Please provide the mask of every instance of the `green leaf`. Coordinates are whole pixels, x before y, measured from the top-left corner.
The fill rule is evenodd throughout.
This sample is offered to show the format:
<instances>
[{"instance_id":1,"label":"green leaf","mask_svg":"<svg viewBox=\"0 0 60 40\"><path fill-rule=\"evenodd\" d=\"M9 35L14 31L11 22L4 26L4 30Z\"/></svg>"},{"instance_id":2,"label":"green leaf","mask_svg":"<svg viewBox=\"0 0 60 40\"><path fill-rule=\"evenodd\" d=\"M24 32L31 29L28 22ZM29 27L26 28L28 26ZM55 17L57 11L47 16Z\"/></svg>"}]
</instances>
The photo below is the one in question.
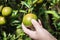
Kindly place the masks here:
<instances>
[{"instance_id":1,"label":"green leaf","mask_svg":"<svg viewBox=\"0 0 60 40\"><path fill-rule=\"evenodd\" d=\"M30 8L30 7L26 2L22 1L21 0L21 4L26 6L26 7Z\"/></svg>"},{"instance_id":2,"label":"green leaf","mask_svg":"<svg viewBox=\"0 0 60 40\"><path fill-rule=\"evenodd\" d=\"M26 13L27 13L26 10L19 10L19 12Z\"/></svg>"},{"instance_id":3,"label":"green leaf","mask_svg":"<svg viewBox=\"0 0 60 40\"><path fill-rule=\"evenodd\" d=\"M53 17L58 18L60 18L56 12L52 10L48 11L50 10L46 11L45 12L45 13L50 14L54 15L53 16Z\"/></svg>"},{"instance_id":4,"label":"green leaf","mask_svg":"<svg viewBox=\"0 0 60 40\"><path fill-rule=\"evenodd\" d=\"M11 26L16 26L20 24L20 20L12 20L10 23Z\"/></svg>"},{"instance_id":5,"label":"green leaf","mask_svg":"<svg viewBox=\"0 0 60 40\"><path fill-rule=\"evenodd\" d=\"M59 3L60 0L52 0L52 1L54 4Z\"/></svg>"},{"instance_id":6,"label":"green leaf","mask_svg":"<svg viewBox=\"0 0 60 40\"><path fill-rule=\"evenodd\" d=\"M3 40L7 40L7 36L5 31L2 32L3 38Z\"/></svg>"},{"instance_id":7,"label":"green leaf","mask_svg":"<svg viewBox=\"0 0 60 40\"><path fill-rule=\"evenodd\" d=\"M20 23L20 21L19 20L15 20L11 23Z\"/></svg>"},{"instance_id":8,"label":"green leaf","mask_svg":"<svg viewBox=\"0 0 60 40\"><path fill-rule=\"evenodd\" d=\"M17 27L17 29L19 28L23 28L22 27L20 23Z\"/></svg>"},{"instance_id":9,"label":"green leaf","mask_svg":"<svg viewBox=\"0 0 60 40\"><path fill-rule=\"evenodd\" d=\"M34 0L33 3L33 4L37 2L39 0Z\"/></svg>"},{"instance_id":10,"label":"green leaf","mask_svg":"<svg viewBox=\"0 0 60 40\"><path fill-rule=\"evenodd\" d=\"M11 40L15 40L15 36L14 33L10 39Z\"/></svg>"},{"instance_id":11,"label":"green leaf","mask_svg":"<svg viewBox=\"0 0 60 40\"><path fill-rule=\"evenodd\" d=\"M28 3L29 7L31 7L33 2L31 1L33 0L27 0L27 5Z\"/></svg>"},{"instance_id":12,"label":"green leaf","mask_svg":"<svg viewBox=\"0 0 60 40\"><path fill-rule=\"evenodd\" d=\"M5 38L6 36L6 32L3 31L2 34Z\"/></svg>"},{"instance_id":13,"label":"green leaf","mask_svg":"<svg viewBox=\"0 0 60 40\"><path fill-rule=\"evenodd\" d=\"M12 15L12 17L16 17L18 13L18 10L13 10L11 17Z\"/></svg>"}]
</instances>

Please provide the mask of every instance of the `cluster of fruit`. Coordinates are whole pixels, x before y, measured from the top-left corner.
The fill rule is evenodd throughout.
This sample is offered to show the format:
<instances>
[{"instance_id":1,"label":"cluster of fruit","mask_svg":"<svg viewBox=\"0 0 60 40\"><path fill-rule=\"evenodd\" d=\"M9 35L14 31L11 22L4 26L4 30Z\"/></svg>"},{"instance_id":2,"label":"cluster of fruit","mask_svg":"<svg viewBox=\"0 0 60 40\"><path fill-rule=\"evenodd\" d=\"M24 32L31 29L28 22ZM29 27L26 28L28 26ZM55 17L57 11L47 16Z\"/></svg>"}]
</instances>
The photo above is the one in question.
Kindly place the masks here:
<instances>
[{"instance_id":1,"label":"cluster of fruit","mask_svg":"<svg viewBox=\"0 0 60 40\"><path fill-rule=\"evenodd\" d=\"M2 25L6 23L6 21L5 17L10 15L12 11L12 8L10 7L6 7L0 6L1 11L0 11L2 14L2 16L0 16L0 25ZM30 13L26 15L23 17L23 23L27 26L31 26L32 25L31 20L32 19L33 19L37 20L37 16L34 14Z\"/></svg>"},{"instance_id":2,"label":"cluster of fruit","mask_svg":"<svg viewBox=\"0 0 60 40\"><path fill-rule=\"evenodd\" d=\"M10 7L3 7L3 5L0 6L0 11L2 15L0 15L0 25L2 25L6 23L6 21L5 17L10 15L12 11L12 8Z\"/></svg>"}]
</instances>

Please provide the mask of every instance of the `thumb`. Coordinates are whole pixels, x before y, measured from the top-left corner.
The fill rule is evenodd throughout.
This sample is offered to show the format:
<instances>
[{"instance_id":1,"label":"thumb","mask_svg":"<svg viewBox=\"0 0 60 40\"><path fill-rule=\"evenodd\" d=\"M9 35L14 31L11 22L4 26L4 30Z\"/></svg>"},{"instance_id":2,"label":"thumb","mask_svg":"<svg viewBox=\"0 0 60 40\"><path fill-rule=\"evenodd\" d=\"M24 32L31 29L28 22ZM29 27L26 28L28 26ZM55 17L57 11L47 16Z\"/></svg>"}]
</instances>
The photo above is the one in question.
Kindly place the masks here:
<instances>
[{"instance_id":1,"label":"thumb","mask_svg":"<svg viewBox=\"0 0 60 40\"><path fill-rule=\"evenodd\" d=\"M27 28L26 27L22 22L22 28L25 33L29 35L31 35L35 32L31 30L30 30Z\"/></svg>"}]
</instances>

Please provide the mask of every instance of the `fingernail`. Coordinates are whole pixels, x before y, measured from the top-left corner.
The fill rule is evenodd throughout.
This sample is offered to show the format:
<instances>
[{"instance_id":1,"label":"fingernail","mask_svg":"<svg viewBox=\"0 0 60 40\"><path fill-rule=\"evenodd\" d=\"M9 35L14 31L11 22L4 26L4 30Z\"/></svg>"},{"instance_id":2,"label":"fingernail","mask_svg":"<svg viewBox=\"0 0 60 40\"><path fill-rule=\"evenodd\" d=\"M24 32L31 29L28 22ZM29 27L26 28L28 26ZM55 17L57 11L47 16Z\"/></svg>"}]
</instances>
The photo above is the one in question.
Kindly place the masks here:
<instances>
[{"instance_id":1,"label":"fingernail","mask_svg":"<svg viewBox=\"0 0 60 40\"><path fill-rule=\"evenodd\" d=\"M36 20L32 19L31 22L34 22Z\"/></svg>"},{"instance_id":2,"label":"fingernail","mask_svg":"<svg viewBox=\"0 0 60 40\"><path fill-rule=\"evenodd\" d=\"M40 19L38 19L38 22L41 23Z\"/></svg>"}]
</instances>

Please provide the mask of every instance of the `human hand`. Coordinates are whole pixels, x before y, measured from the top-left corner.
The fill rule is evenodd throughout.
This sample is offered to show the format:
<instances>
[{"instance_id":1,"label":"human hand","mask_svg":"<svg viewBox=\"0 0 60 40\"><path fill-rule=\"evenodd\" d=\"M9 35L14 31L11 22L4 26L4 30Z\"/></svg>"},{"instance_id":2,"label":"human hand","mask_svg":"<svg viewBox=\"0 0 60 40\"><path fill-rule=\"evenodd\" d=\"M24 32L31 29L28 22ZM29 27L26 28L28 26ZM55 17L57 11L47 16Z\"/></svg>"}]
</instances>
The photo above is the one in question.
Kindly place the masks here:
<instances>
[{"instance_id":1,"label":"human hand","mask_svg":"<svg viewBox=\"0 0 60 40\"><path fill-rule=\"evenodd\" d=\"M40 20L38 20L38 23L36 20L32 19L31 21L35 29L35 31L33 31L25 27L25 26L22 22L22 28L26 34L28 34L32 39L37 40L58 40L52 36L47 30L42 27L42 24Z\"/></svg>"}]
</instances>

